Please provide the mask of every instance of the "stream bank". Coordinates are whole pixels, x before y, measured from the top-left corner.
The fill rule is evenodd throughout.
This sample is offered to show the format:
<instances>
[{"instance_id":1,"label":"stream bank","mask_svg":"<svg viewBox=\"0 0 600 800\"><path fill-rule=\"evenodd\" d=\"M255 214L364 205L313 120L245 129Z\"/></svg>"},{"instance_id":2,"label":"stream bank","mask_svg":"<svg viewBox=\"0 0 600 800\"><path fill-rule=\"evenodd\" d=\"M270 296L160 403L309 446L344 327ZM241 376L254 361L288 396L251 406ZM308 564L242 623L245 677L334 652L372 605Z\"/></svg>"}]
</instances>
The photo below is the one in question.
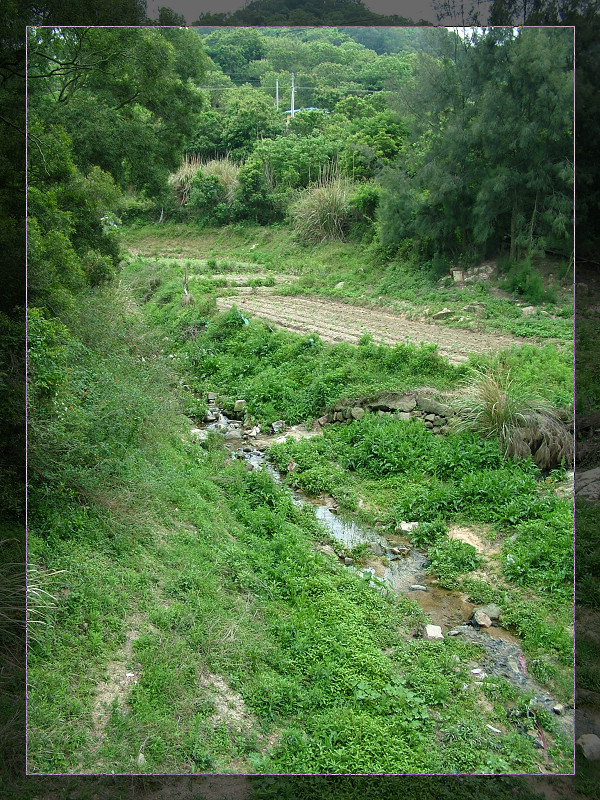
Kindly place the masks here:
<instances>
[{"instance_id":1,"label":"stream bank","mask_svg":"<svg viewBox=\"0 0 600 800\"><path fill-rule=\"evenodd\" d=\"M497 613L490 612L491 619L478 624L474 613L483 608L470 602L464 593L442 589L427 569L429 565L426 554L411 544L408 534L418 523L402 522L397 536L384 536L373 528L358 523L339 512L334 499L328 496L311 497L294 488L286 487L297 505L310 504L317 517L337 544L320 546L321 551L337 559L346 568L361 573L378 590L404 596L417 603L430 622L414 631L415 636L433 640L442 640L449 635L482 647L482 655L478 662L469 663L473 682L480 682L487 678L502 677L521 690L533 694L532 711L542 709L555 714L562 732L572 738L574 734L574 710L558 702L529 674L526 659L517 637L500 625ZM289 436L298 439L321 435L322 431L317 422L310 431L304 424L287 427L283 421L275 422L268 433L225 415L216 404L216 395L209 395L209 406L205 421L201 426L192 428L192 434L201 442L207 441L210 433L221 435L230 458L243 460L249 470L265 469L277 483L284 485L285 473L281 473L268 462L268 449L274 443L283 443ZM366 544L372 552L363 566L357 566L348 553L357 546ZM233 413L243 418L244 409L240 406ZM293 471L293 462L287 469Z\"/></svg>"}]
</instances>

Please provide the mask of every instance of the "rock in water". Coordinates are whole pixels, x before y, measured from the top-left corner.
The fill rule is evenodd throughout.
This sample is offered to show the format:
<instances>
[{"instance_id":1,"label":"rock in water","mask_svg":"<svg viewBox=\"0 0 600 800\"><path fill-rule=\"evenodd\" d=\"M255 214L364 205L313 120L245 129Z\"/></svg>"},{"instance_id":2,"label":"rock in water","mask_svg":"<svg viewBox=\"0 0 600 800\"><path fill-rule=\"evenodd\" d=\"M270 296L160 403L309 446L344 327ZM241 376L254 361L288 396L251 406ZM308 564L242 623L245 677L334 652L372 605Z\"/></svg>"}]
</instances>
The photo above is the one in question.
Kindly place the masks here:
<instances>
[{"instance_id":1,"label":"rock in water","mask_svg":"<svg viewBox=\"0 0 600 800\"><path fill-rule=\"evenodd\" d=\"M490 618L483 610L480 609L474 612L473 617L474 622L480 627L492 627L492 622Z\"/></svg>"},{"instance_id":2,"label":"rock in water","mask_svg":"<svg viewBox=\"0 0 600 800\"><path fill-rule=\"evenodd\" d=\"M477 608L475 611L481 611L485 613L492 620L498 620L501 614L501 610L499 606L495 603L488 603L488 604Z\"/></svg>"}]
</instances>

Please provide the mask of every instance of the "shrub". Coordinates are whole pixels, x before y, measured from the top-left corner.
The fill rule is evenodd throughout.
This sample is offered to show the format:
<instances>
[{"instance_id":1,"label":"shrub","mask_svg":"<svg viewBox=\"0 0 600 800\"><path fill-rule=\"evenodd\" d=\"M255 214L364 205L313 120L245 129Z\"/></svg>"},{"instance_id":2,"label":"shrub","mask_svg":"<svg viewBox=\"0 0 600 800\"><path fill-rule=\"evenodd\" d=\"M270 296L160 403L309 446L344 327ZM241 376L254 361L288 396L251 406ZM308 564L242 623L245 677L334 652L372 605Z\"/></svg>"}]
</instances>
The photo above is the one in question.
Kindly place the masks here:
<instances>
[{"instance_id":1,"label":"shrub","mask_svg":"<svg viewBox=\"0 0 600 800\"><path fill-rule=\"evenodd\" d=\"M191 184L193 179L202 166L202 161L196 157L186 157L184 162L177 171L169 176L168 181L174 192L178 203L183 206L187 204L190 198L191 190Z\"/></svg>"},{"instance_id":2,"label":"shrub","mask_svg":"<svg viewBox=\"0 0 600 800\"><path fill-rule=\"evenodd\" d=\"M534 271L530 260L526 260L515 264L509 269L506 279L501 283L501 288L507 289L514 292L533 304L538 305L545 302L556 303L557 300L555 292L545 288L543 282L542 277Z\"/></svg>"}]
</instances>

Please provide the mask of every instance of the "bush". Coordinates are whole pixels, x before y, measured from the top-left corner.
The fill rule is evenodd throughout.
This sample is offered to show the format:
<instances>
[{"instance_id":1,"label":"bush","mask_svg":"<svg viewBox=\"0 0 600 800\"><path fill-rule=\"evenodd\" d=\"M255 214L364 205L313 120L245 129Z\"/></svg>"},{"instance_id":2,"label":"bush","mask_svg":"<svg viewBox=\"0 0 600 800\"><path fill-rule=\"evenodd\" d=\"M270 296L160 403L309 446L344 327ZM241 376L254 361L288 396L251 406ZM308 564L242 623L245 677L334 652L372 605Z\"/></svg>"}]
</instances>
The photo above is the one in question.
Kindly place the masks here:
<instances>
[{"instance_id":1,"label":"bush","mask_svg":"<svg viewBox=\"0 0 600 800\"><path fill-rule=\"evenodd\" d=\"M506 289L515 293L522 297L527 301L535 305L539 305L543 303L557 303L557 298L555 292L544 287L542 278L539 274L535 273L530 260L525 260L515 264L509 269L506 279L501 284L501 288Z\"/></svg>"}]
</instances>

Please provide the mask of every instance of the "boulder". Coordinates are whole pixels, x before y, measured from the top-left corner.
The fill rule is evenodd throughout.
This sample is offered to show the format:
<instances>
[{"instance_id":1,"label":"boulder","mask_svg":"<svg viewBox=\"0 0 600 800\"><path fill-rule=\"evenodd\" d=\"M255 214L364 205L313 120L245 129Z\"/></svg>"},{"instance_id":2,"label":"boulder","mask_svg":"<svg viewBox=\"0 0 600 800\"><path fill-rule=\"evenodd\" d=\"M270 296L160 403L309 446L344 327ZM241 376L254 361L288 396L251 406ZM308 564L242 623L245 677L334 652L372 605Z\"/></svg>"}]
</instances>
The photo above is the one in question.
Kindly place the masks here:
<instances>
[{"instance_id":1,"label":"boulder","mask_svg":"<svg viewBox=\"0 0 600 800\"><path fill-rule=\"evenodd\" d=\"M419 393L416 398L419 408L428 414L435 414L446 417L450 416L453 412L450 406L443 404L427 395Z\"/></svg>"},{"instance_id":2,"label":"boulder","mask_svg":"<svg viewBox=\"0 0 600 800\"><path fill-rule=\"evenodd\" d=\"M501 614L501 610L499 606L495 603L489 603L485 605L477 608L473 611L481 611L487 615L491 620L498 620Z\"/></svg>"},{"instance_id":3,"label":"boulder","mask_svg":"<svg viewBox=\"0 0 600 800\"><path fill-rule=\"evenodd\" d=\"M241 399L239 399L235 401L235 402L233 410L235 414L243 413L246 409L246 401Z\"/></svg>"},{"instance_id":4,"label":"boulder","mask_svg":"<svg viewBox=\"0 0 600 800\"><path fill-rule=\"evenodd\" d=\"M356 420L360 419L364 416L365 412L366 411L362 408L357 406L351 409L351 417Z\"/></svg>"},{"instance_id":5,"label":"boulder","mask_svg":"<svg viewBox=\"0 0 600 800\"><path fill-rule=\"evenodd\" d=\"M416 399L414 394L404 394L392 392L383 392L378 395L367 402L367 407L373 411L382 411L389 412L393 411L408 412L413 410L416 405Z\"/></svg>"},{"instance_id":6,"label":"boulder","mask_svg":"<svg viewBox=\"0 0 600 800\"><path fill-rule=\"evenodd\" d=\"M191 433L195 438L198 442L202 443L207 441L209 436L208 432L205 430L197 428L192 428Z\"/></svg>"},{"instance_id":7,"label":"boulder","mask_svg":"<svg viewBox=\"0 0 600 800\"><path fill-rule=\"evenodd\" d=\"M595 761L600 760L600 738L595 734L589 733L581 735L576 741L576 744L580 746L583 752L584 757L588 760Z\"/></svg>"},{"instance_id":8,"label":"boulder","mask_svg":"<svg viewBox=\"0 0 600 800\"><path fill-rule=\"evenodd\" d=\"M242 439L242 432L238 429L233 429L235 430L230 430L226 433L224 437L226 441L237 441Z\"/></svg>"},{"instance_id":9,"label":"boulder","mask_svg":"<svg viewBox=\"0 0 600 800\"><path fill-rule=\"evenodd\" d=\"M418 522L409 522L401 521L397 527L396 525L396 531L401 532L408 533L414 530L419 524Z\"/></svg>"}]
</instances>

